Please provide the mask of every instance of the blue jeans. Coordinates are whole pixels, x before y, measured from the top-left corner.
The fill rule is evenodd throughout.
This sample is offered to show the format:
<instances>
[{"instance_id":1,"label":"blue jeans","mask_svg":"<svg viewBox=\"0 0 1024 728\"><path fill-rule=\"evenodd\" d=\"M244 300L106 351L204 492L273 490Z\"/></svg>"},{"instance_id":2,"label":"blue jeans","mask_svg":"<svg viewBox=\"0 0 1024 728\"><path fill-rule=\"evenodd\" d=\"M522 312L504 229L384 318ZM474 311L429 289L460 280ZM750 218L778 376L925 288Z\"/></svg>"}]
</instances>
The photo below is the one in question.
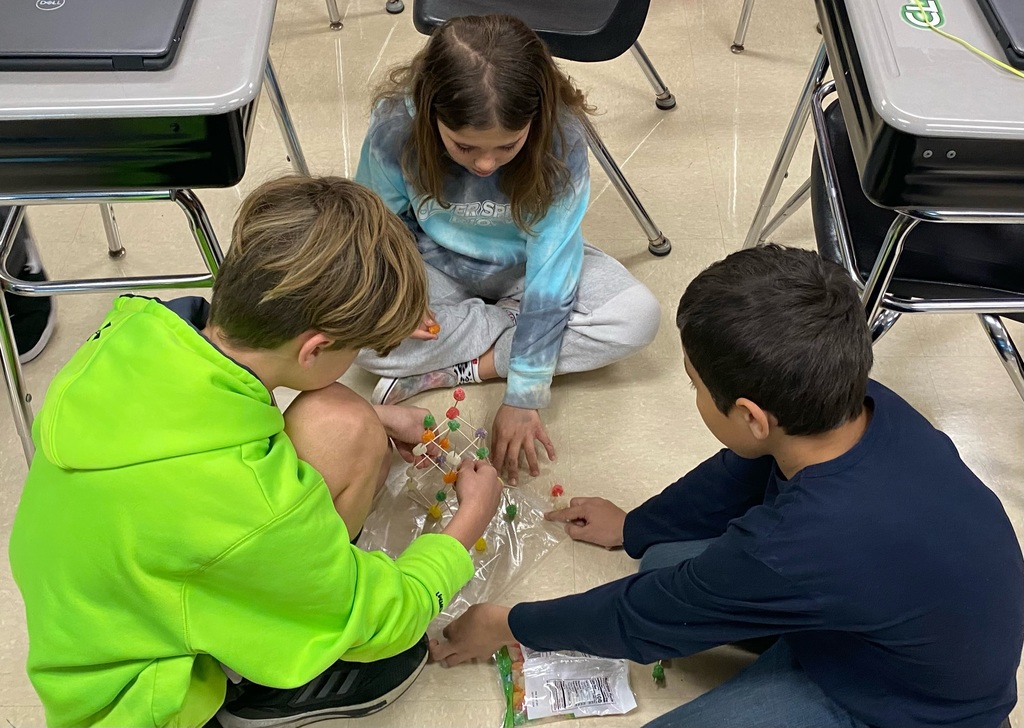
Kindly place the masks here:
<instances>
[{"instance_id":1,"label":"blue jeans","mask_svg":"<svg viewBox=\"0 0 1024 728\"><path fill-rule=\"evenodd\" d=\"M864 724L832 700L806 675L793 656L784 638L778 641L754 662L731 679L701 696L663 715L647 724L645 728L865 728ZM697 556L710 544L711 539L655 545L646 551L640 565L640 571L672 566Z\"/></svg>"}]
</instances>

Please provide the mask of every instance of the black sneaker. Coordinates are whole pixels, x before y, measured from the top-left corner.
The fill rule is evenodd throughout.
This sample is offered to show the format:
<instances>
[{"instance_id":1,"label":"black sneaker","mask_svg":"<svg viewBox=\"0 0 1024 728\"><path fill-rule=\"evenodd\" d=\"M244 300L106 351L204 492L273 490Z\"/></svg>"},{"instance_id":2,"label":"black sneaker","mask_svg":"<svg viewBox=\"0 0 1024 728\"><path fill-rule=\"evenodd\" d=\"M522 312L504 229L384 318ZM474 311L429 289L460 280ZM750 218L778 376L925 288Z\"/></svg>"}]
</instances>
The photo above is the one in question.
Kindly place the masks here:
<instances>
[{"instance_id":1,"label":"black sneaker","mask_svg":"<svg viewBox=\"0 0 1024 728\"><path fill-rule=\"evenodd\" d=\"M4 292L5 299L11 319L19 361L24 364L36 358L43 350L52 336L57 321L56 308L51 297L27 297ZM35 282L47 280L45 273L40 267L36 273L28 265L20 271L17 277L23 280Z\"/></svg>"},{"instance_id":2,"label":"black sneaker","mask_svg":"<svg viewBox=\"0 0 1024 728\"><path fill-rule=\"evenodd\" d=\"M393 657L370 663L356 663L340 660L310 682L295 689L274 689L246 681L237 686L229 686L227 700L216 717L223 728L295 728L329 719L362 717L379 711L396 700L413 683L427 661L428 641L425 635L415 646Z\"/></svg>"}]
</instances>

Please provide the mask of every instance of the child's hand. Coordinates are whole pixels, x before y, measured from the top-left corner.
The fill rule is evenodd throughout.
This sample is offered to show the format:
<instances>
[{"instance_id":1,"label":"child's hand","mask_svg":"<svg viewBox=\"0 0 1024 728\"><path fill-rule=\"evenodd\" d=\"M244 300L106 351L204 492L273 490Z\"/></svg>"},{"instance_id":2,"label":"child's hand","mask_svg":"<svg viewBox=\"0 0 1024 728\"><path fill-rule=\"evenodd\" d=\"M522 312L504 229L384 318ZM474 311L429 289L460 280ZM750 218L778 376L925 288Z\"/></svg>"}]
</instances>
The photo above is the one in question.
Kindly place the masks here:
<instances>
[{"instance_id":1,"label":"child's hand","mask_svg":"<svg viewBox=\"0 0 1024 728\"><path fill-rule=\"evenodd\" d=\"M410 334L410 338L421 340L437 340L440 327L435 318L435 314L428 309L427 315L421 323L419 327Z\"/></svg>"},{"instance_id":2,"label":"child's hand","mask_svg":"<svg viewBox=\"0 0 1024 728\"><path fill-rule=\"evenodd\" d=\"M480 461L467 457L459 468L455 491L460 507L443 532L459 540L467 549L471 548L482 535L493 518L500 504L502 485L494 468L488 461Z\"/></svg>"},{"instance_id":3,"label":"child's hand","mask_svg":"<svg viewBox=\"0 0 1024 728\"><path fill-rule=\"evenodd\" d=\"M510 608L490 603L480 603L472 606L461 616L444 628L443 632L446 642L431 641L430 652L433 659L449 667L471 660L489 658L504 645L515 643L515 638L508 624Z\"/></svg>"},{"instance_id":4,"label":"child's hand","mask_svg":"<svg viewBox=\"0 0 1024 728\"><path fill-rule=\"evenodd\" d=\"M422 441L422 435L425 428L423 422L426 415L430 414L429 410L417 407L398 405L376 405L374 408L388 436L394 443L397 451L404 461L412 463L417 459L413 454L412 449ZM438 451L437 447L431 444L427 454L436 455ZM425 458L420 458L419 466L426 466L427 462Z\"/></svg>"},{"instance_id":5,"label":"child's hand","mask_svg":"<svg viewBox=\"0 0 1024 728\"><path fill-rule=\"evenodd\" d=\"M505 475L510 485L517 485L521 453L525 454L530 474L535 477L539 475L539 469L535 443L539 441L544 447L549 461L553 461L556 456L555 450L547 434L537 410L519 408L503 404L496 413L492 428L492 460L501 473Z\"/></svg>"},{"instance_id":6,"label":"child's hand","mask_svg":"<svg viewBox=\"0 0 1024 728\"><path fill-rule=\"evenodd\" d=\"M545 519L566 523L565 532L574 540L592 543L609 549L623 546L623 531L626 512L611 502L603 498L591 497L571 498L569 508L553 511L545 514Z\"/></svg>"}]
</instances>

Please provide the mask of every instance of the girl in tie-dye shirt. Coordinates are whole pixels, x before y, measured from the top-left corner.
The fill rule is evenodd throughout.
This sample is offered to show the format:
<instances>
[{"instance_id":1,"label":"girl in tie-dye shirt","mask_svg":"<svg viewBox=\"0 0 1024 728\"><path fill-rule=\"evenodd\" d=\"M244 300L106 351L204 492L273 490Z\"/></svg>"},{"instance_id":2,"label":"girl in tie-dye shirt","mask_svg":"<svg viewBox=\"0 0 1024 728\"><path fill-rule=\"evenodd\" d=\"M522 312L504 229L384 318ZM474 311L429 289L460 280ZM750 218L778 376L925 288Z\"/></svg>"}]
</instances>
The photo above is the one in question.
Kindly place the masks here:
<instances>
[{"instance_id":1,"label":"girl in tie-dye shirt","mask_svg":"<svg viewBox=\"0 0 1024 728\"><path fill-rule=\"evenodd\" d=\"M583 116L591 110L582 94L554 63L546 46L524 23L508 15L454 18L439 27L411 63L392 72L387 88L377 97L355 179L378 193L392 211L402 216L416 237L430 283L431 314L415 334L385 358L366 350L357 363L382 377L373 394L374 402L393 404L428 389L454 386L499 377L507 380L504 402L496 413L491 432L493 462L515 485L522 455L532 475L539 475L535 442L541 442L550 460L556 455L538 411L549 404L552 375L597 369L644 348L656 334L661 313L655 297L615 260L585 243L579 228L589 199L589 171Z\"/></svg>"}]
</instances>

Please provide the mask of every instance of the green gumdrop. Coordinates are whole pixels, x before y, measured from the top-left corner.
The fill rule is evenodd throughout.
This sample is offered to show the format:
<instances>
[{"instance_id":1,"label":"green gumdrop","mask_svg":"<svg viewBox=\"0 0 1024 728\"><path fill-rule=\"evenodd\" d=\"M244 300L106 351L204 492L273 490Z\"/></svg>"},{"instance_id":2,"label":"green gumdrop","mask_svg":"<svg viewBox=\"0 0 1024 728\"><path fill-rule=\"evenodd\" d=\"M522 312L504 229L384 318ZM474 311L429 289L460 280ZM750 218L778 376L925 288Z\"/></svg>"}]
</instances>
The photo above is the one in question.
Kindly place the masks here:
<instances>
[{"instance_id":1,"label":"green gumdrop","mask_svg":"<svg viewBox=\"0 0 1024 728\"><path fill-rule=\"evenodd\" d=\"M428 413L423 420L423 424L424 428L432 428L436 425L436 421L433 415Z\"/></svg>"},{"instance_id":2,"label":"green gumdrop","mask_svg":"<svg viewBox=\"0 0 1024 728\"><path fill-rule=\"evenodd\" d=\"M662 681L665 679L665 675L664 666L660 663L655 664L652 671L652 676L654 680L658 681Z\"/></svg>"},{"instance_id":3,"label":"green gumdrop","mask_svg":"<svg viewBox=\"0 0 1024 728\"><path fill-rule=\"evenodd\" d=\"M460 423L455 420L448 420L448 426L450 431L457 431L460 427Z\"/></svg>"},{"instance_id":4,"label":"green gumdrop","mask_svg":"<svg viewBox=\"0 0 1024 728\"><path fill-rule=\"evenodd\" d=\"M517 506L514 504L509 504L505 510L505 514L507 519L511 520L515 518L517 514Z\"/></svg>"},{"instance_id":5,"label":"green gumdrop","mask_svg":"<svg viewBox=\"0 0 1024 728\"><path fill-rule=\"evenodd\" d=\"M435 494L435 498L439 503L446 501L447 495L444 490L440 490Z\"/></svg>"},{"instance_id":6,"label":"green gumdrop","mask_svg":"<svg viewBox=\"0 0 1024 728\"><path fill-rule=\"evenodd\" d=\"M489 451L487 447L481 447L476 450L476 457L481 460L488 458Z\"/></svg>"}]
</instances>

